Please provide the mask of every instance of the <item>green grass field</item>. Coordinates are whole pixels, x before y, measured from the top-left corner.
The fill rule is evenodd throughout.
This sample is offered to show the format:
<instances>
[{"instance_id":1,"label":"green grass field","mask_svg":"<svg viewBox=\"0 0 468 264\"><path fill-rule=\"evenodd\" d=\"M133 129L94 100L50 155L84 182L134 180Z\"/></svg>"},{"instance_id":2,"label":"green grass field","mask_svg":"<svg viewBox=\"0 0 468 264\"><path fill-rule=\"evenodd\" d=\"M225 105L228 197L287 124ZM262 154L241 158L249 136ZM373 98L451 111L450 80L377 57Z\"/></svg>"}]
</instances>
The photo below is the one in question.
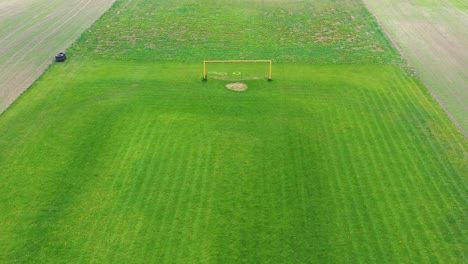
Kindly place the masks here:
<instances>
[{"instance_id":1,"label":"green grass field","mask_svg":"<svg viewBox=\"0 0 468 264\"><path fill-rule=\"evenodd\" d=\"M68 51L70 61L53 65L0 119L0 262L41 263L464 263L466 250L466 140L418 80L405 69L402 62L359 1L324 1L320 3L303 1L168 1L131 0L118 2ZM215 80L202 81L202 59L241 59L274 59L273 81L251 80L247 92L234 92L223 88L227 81ZM317 29L326 13L328 21L341 22L330 38L318 43L305 39L316 31L306 27L294 30L306 22ZM284 32L294 32L281 43L276 39L279 32L265 32L273 23ZM346 46L342 43L343 36L358 28L352 21L359 21L358 36ZM210 39L199 32L209 27L216 29ZM261 19L272 11L271 19ZM304 38L304 47L296 46ZM236 34L242 28L249 32Z\"/></svg>"}]
</instances>

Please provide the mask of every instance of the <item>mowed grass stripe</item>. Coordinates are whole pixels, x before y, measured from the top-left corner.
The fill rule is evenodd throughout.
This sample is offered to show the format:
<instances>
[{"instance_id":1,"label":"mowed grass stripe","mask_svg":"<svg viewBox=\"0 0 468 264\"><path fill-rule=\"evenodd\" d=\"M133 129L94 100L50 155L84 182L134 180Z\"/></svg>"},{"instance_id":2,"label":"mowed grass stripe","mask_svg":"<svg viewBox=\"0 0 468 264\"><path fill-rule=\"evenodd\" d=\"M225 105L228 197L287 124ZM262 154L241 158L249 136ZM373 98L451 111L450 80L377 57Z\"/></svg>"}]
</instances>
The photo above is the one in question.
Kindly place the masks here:
<instances>
[{"instance_id":1,"label":"mowed grass stripe","mask_svg":"<svg viewBox=\"0 0 468 264\"><path fill-rule=\"evenodd\" d=\"M329 119L326 119L326 121L317 122L313 122L318 125L321 124L325 126L333 125L333 127L326 127L324 131L316 134L319 135L331 135L334 137L332 139L322 138L320 137L321 140L325 140L324 144L327 146L333 146L341 151L346 147L339 138L340 134L338 127L340 122L340 114L336 114L335 112L330 112ZM347 192L347 188L342 187L341 179L345 179L347 182L351 174L346 172L349 170L345 168L339 169L342 165L350 163L343 160L347 158L338 158L338 152L330 148L329 153L323 152L323 148L321 151L325 156L332 155L340 161L336 161L341 166L335 166L336 172L331 174L336 176L334 177L339 177L337 184L333 189L337 190L336 196L344 195L342 199L335 203L345 205L350 202L350 197L346 196ZM348 219L354 214L346 208L351 208L346 206L344 210L337 209L336 212L346 212L341 219ZM349 221L346 229L355 229ZM359 243L351 243L355 248L354 252L358 251L357 247ZM349 257L352 259L357 259L356 255L355 257ZM351 204L357 204L353 200ZM357 217L363 217L360 213ZM327 164L328 160L323 162ZM359 229L361 227L356 227Z\"/></svg>"},{"instance_id":2,"label":"mowed grass stripe","mask_svg":"<svg viewBox=\"0 0 468 264\"><path fill-rule=\"evenodd\" d=\"M337 210L343 210L344 213L342 217L346 222L345 230L343 235L348 238L351 250L346 250L347 254L345 259L352 259L359 263L365 263L367 257L373 257L367 255L369 252L363 252L360 247L364 247L364 250L368 250L368 244L364 244L364 240L360 236L362 228L362 221L359 210L356 211L356 207L359 203L355 200L354 196L348 194L355 191L355 187L351 184L349 178L351 174L347 171L352 168L342 168L349 163L344 156L344 149L341 151L337 151L337 147L344 147L338 136L342 132L334 126L327 127L333 136L330 141L330 155L335 158L331 161L335 170L334 173L337 182L336 189L340 196L339 204L343 205L341 209L337 208ZM326 124L331 124L336 123L338 111L331 111L326 120Z\"/></svg>"},{"instance_id":3,"label":"mowed grass stripe","mask_svg":"<svg viewBox=\"0 0 468 264\"><path fill-rule=\"evenodd\" d=\"M178 138L183 138L187 131L185 127L177 130L167 130L171 132L166 140L170 142L167 146L164 156L164 163L160 163L161 168L160 175L166 179L160 190L164 195L160 198L163 202L158 209L162 215L160 221L160 228L158 232L162 239L158 239L161 244L166 243L171 245L171 251L167 252L158 252L160 261L162 261L169 256L175 257L179 249L178 243L182 238L176 227L184 226L179 221L186 221L180 215L186 208L181 204L184 192L186 188L187 176L184 172L186 163L189 157L187 155L187 144L180 145L176 144Z\"/></svg>"},{"instance_id":4,"label":"mowed grass stripe","mask_svg":"<svg viewBox=\"0 0 468 264\"><path fill-rule=\"evenodd\" d=\"M426 113L434 113L429 119L425 118L422 110L416 112L417 115L410 115L414 118L409 118L408 128L412 128L414 135L418 132L424 131L425 138L415 137L410 138L408 133L408 142L418 142L418 145L426 147L428 144L435 152L441 154L436 156L439 163L444 163L438 165L433 162L427 162L423 168L427 168L426 173L430 173L435 168L427 167L433 165L435 167L442 167L446 171L440 171L440 173L449 176L454 175L454 171L448 169L448 165L446 164L456 163L457 160L462 159L463 153L459 154L455 153L448 153L444 151L447 147L461 150L466 149L466 144L463 144L463 141L456 140L450 141L437 135L427 131L431 125L439 122L448 124L446 126L454 126L446 117L445 113L441 112L439 108L432 107L423 112ZM432 105L433 101L430 97L423 97L420 93L416 93L417 89L409 89L409 93L402 93L398 95L403 99L398 101L399 102L406 102L404 99L409 97L420 98L420 100L426 100L421 102L423 106ZM446 180L450 180L452 183L447 182L441 185L439 184L433 185L438 188L446 186L452 186L456 192L455 193L458 197L463 197L465 192L464 184L453 181L454 177L446 177ZM452 130L448 137L454 139L461 136L456 130ZM418 155L421 162L427 159L420 153L427 153L427 151L419 151ZM450 155L450 162L448 163L443 154L455 154L454 156ZM410 106L408 102L401 107L409 108ZM409 81L416 87L419 86L412 80ZM421 123L422 120L426 120L425 123ZM436 178L442 180L445 178ZM395 76L401 79L402 77Z\"/></svg>"},{"instance_id":5,"label":"mowed grass stripe","mask_svg":"<svg viewBox=\"0 0 468 264\"><path fill-rule=\"evenodd\" d=\"M383 136L379 136L379 138L383 138L388 137L391 139L389 141L391 144L387 145L386 149L393 149L392 153L396 151L400 151L401 148L395 147L397 146L392 143L394 142L398 142L402 139L398 138L400 137L394 138L393 134L394 135L395 133L398 137L399 133L398 133L399 127L394 130L389 127L382 126L384 127L382 128L380 134ZM375 117L377 118L370 123L374 124L379 123L380 119L387 114L391 112L389 108L388 110L384 110L385 112ZM389 102L385 102L384 97L380 96L380 98L376 98L367 100L364 101L378 101L377 105L386 104L387 106ZM390 165L398 160L398 162L403 161L408 158L407 156L403 156L399 159L396 158L401 156L399 155L391 155L392 159L392 160L396 160L394 162L390 162ZM388 171L391 177L395 177L395 175L391 175L391 172L395 173L393 167L392 171ZM377 144L372 144L372 140L367 146L372 146ZM393 197L393 199L397 199L399 202L398 197ZM390 151L386 150L387 154ZM407 151L403 152L407 154ZM393 183L394 186L397 183ZM363 97L366 98L365 94ZM406 162L402 163L405 164ZM398 176L397 179L399 178Z\"/></svg>"},{"instance_id":6,"label":"mowed grass stripe","mask_svg":"<svg viewBox=\"0 0 468 264\"><path fill-rule=\"evenodd\" d=\"M200 231L206 231L206 223L201 223L202 214L206 214L208 209L204 203L204 192L209 191L205 188L209 184L201 180L210 181L216 184L216 178L202 179L201 169L203 164L208 167L212 167L209 162L204 164L204 159L206 159L209 154L205 149L206 148L205 144L208 139L203 137L197 138L193 138L193 142L197 144L192 145L191 152L193 159L190 159L191 163L187 166L185 174L191 181L187 183L187 187L184 191L189 197L188 204L188 208L185 210L184 221L191 223L185 226L183 232L183 239L180 240L179 251L176 258L177 262L183 263L196 260L201 261L202 252L204 251L202 246L206 242L204 234L200 234ZM195 259L190 258L197 252L199 253ZM203 241L203 244L195 247L193 246ZM199 247L199 250L194 249Z\"/></svg>"},{"instance_id":7,"label":"mowed grass stripe","mask_svg":"<svg viewBox=\"0 0 468 264\"><path fill-rule=\"evenodd\" d=\"M174 213L177 218L171 223L168 244L174 244L174 252L167 251L164 260L167 264L172 258L178 262L180 261L177 257L185 250L181 246L186 238L185 233L188 230L183 227L191 228L192 222L189 217L189 213L191 213L193 194L188 191L192 182L193 176L190 165L196 157L193 156L193 146L191 141L186 144L184 144L178 160L177 170L174 172L181 175L182 179L175 181L172 189L176 195L174 195L175 200L170 204L175 205L174 209ZM180 137L189 134L191 128L185 126L185 129L181 129Z\"/></svg>"},{"instance_id":8,"label":"mowed grass stripe","mask_svg":"<svg viewBox=\"0 0 468 264\"><path fill-rule=\"evenodd\" d=\"M363 229L363 232L369 232L375 241L370 243L376 243L379 247L378 256L396 256L395 250L392 244L386 244L387 238L391 234L388 229L387 217L390 219L394 218L393 208L388 209L388 205L392 199L391 193L386 192L383 183L387 177L391 177L391 173L388 173L388 165L381 161L382 156L390 152L387 146L379 144L379 137L376 132L381 126L380 121L372 119L371 113L365 109L366 105L372 107L382 102L373 97L369 97L367 93L359 95L366 104L355 104L349 107L349 115L348 119L352 126L351 135L347 140L348 148L355 151L352 155L354 159L351 163L356 164L355 176L357 180L357 184L362 190L358 192L364 205L368 225L370 229ZM368 193L372 192L371 189L377 189L380 195L375 200L370 198ZM377 173L368 173L369 169L377 167L377 163L380 165ZM387 261L392 262L391 258L387 257ZM352 142L357 144L353 146ZM368 177L363 176L368 174ZM371 153L375 155L368 155Z\"/></svg>"},{"instance_id":9,"label":"mowed grass stripe","mask_svg":"<svg viewBox=\"0 0 468 264\"><path fill-rule=\"evenodd\" d=\"M448 177L432 177L431 181L434 187L438 189L440 194L446 197L445 202L441 203L444 209L444 214L446 218L442 220L444 224L440 225L444 239L451 241L455 238L454 234L461 234L462 238L466 235L466 230L463 226L463 212L466 208L467 200L464 194L467 191L466 184L463 177L456 177L461 173L466 175L467 169L465 159L467 147L466 140L457 140L462 137L456 130L451 130L444 133L440 126L433 127L439 119L449 126L453 126L447 119L445 113L439 111L438 115L434 117L437 121L432 121L435 123L429 124L432 127L425 132L426 137L432 139L433 144L429 145L433 148L437 148L437 152L441 154L437 156L437 162L433 162L429 163L435 166L439 163L444 163L445 165L439 175L445 175ZM463 255L464 249L456 246L457 250L446 251L446 253L453 253L455 258ZM450 162L444 162L443 156L450 157ZM437 112L438 109L427 109L432 112ZM440 199L433 199L434 203L440 201ZM433 98L426 98L427 101L431 102ZM447 229L453 229L449 233Z\"/></svg>"},{"instance_id":10,"label":"mowed grass stripe","mask_svg":"<svg viewBox=\"0 0 468 264\"><path fill-rule=\"evenodd\" d=\"M154 192L157 192L158 175L153 172L154 169L157 165L158 157L160 153L156 151L158 146L165 140L164 134L158 128L157 124L158 124L157 120L154 118L146 118L145 121L148 125L149 130L147 134L143 134L142 137L147 141L146 145L142 151L144 158L135 165L141 169L133 174L136 188L136 193L127 198L129 202L133 200L132 206L143 213L139 217L137 224L133 228L133 230L129 229L129 232L133 233L130 237L129 241L133 241L128 250L132 251L141 247L144 245L140 238L142 230L144 230L144 225L147 224L148 217L146 212L153 210L149 201L152 201L154 196Z\"/></svg>"},{"instance_id":11,"label":"mowed grass stripe","mask_svg":"<svg viewBox=\"0 0 468 264\"><path fill-rule=\"evenodd\" d=\"M142 123L140 125L141 129L139 134L135 134L135 140L129 147L129 153L130 155L128 161L122 160L126 163L126 169L121 175L117 175L117 177L120 181L118 191L114 200L110 201L109 207L110 213L106 224L107 228L104 233L107 238L109 244L116 248L118 252L122 252L118 249L122 248L121 244L129 229L128 229L127 225L132 225L132 231L135 226L133 222L134 220L133 207L129 209L129 201L135 191L135 186L138 181L135 182L136 173L132 163L139 162L140 152L144 152L144 148L147 138L146 139L150 125L148 121L147 123L144 117L140 119ZM112 253L109 251L112 247L107 246L105 251L103 253L104 258L109 258ZM124 246L130 247L130 244ZM115 230L121 230L118 232Z\"/></svg>"},{"instance_id":12,"label":"mowed grass stripe","mask_svg":"<svg viewBox=\"0 0 468 264\"><path fill-rule=\"evenodd\" d=\"M342 167L342 174L344 177L344 188L348 188L349 192L352 193L353 209L356 217L355 228L356 234L360 241L354 241L360 244L360 251L368 258L364 259L366 263L375 263L378 261L379 257L384 255L384 249L378 239L373 235L378 231L372 218L369 217L369 211L365 209L369 208L368 202L364 198L362 194L365 190L366 186L361 183L360 174L361 176L360 168L358 168L359 160L357 160L353 148L351 148L346 139L342 139L337 147L343 151L341 155L343 164L349 163L347 167ZM350 120L353 113L351 109L346 116L345 120ZM377 245L377 247L373 247L369 245Z\"/></svg>"},{"instance_id":13,"label":"mowed grass stripe","mask_svg":"<svg viewBox=\"0 0 468 264\"><path fill-rule=\"evenodd\" d=\"M154 198L150 204L152 208L149 213L148 218L148 227L146 228L146 232L151 232L154 234L148 242L146 258L151 261L160 259L163 253L162 249L168 237L164 236L163 220L168 213L165 206L167 198L170 194L168 191L172 174L168 174L166 165L171 159L170 153L172 146L170 138L171 134L169 130L161 129L160 134L162 139L161 144L154 150L158 155L159 162L157 164L151 171L158 180L154 185L155 191Z\"/></svg>"},{"instance_id":14,"label":"mowed grass stripe","mask_svg":"<svg viewBox=\"0 0 468 264\"><path fill-rule=\"evenodd\" d=\"M354 186L357 188L349 191L356 199L353 206L362 212L362 233L367 235L368 243L378 245L378 251L374 254L386 257L378 260L392 262L392 257L395 255L391 245L386 244L386 237L389 233L385 228L386 224L385 220L387 216L377 214L381 210L373 208L382 205L387 208L387 204L391 203L393 197L391 193L386 192L385 188L380 188L379 184L384 181L386 177L392 177L393 175L388 175L387 168L388 164L378 161L379 153L389 153L380 141L386 137L382 136L376 136L374 132L384 124L379 120L373 120L369 118L373 115L372 110L374 103L374 98L368 98L366 91L358 86L350 84L353 91L345 96L345 103L342 107L347 110L335 114L341 116L340 121L341 132L337 136L341 138L342 145L340 151L345 151L347 154L341 163L348 164L347 173L347 180L349 177L349 186ZM369 189L375 189L379 190L380 197L373 202L368 196ZM367 168L372 167L372 164L380 164L374 173L366 173ZM366 104L360 103L348 104L354 96ZM392 211L383 210L391 219L392 215ZM380 236L374 236L368 234L380 234ZM367 127L373 127L370 129L364 130ZM365 260L368 261L377 261L375 260ZM361 134L362 140L359 140Z\"/></svg>"},{"instance_id":15,"label":"mowed grass stripe","mask_svg":"<svg viewBox=\"0 0 468 264\"><path fill-rule=\"evenodd\" d=\"M184 234L183 239L179 240L178 253L174 259L179 263L190 261L190 256L194 256L190 249L199 230L199 223L198 221L200 217L202 206L202 192L201 188L204 183L200 182L201 177L202 161L205 156L204 146L201 143L198 138L193 138L192 140L194 144L190 146L190 152L186 167L185 176L189 180L187 188L182 193L186 193L189 197L183 218L192 224L184 226L182 233Z\"/></svg>"},{"instance_id":16,"label":"mowed grass stripe","mask_svg":"<svg viewBox=\"0 0 468 264\"><path fill-rule=\"evenodd\" d=\"M285 130L285 143L289 146L289 150L284 154L287 154L287 159L292 166L287 166L287 177L291 183L289 192L295 192L296 196L294 200L290 200L287 204L294 209L293 214L289 216L297 221L297 225L304 230L300 235L302 241L307 241L307 237L315 237L317 242L323 243L328 235L325 226L323 215L319 214L321 208L321 202L326 199L328 195L320 189L322 178L315 161L316 157L315 139L308 137L308 135L313 129L312 116L308 116L302 120L292 119L293 123L290 127L297 127L295 131ZM315 250L315 245L311 243L306 243L303 250ZM310 261L319 261L317 259Z\"/></svg>"},{"instance_id":17,"label":"mowed grass stripe","mask_svg":"<svg viewBox=\"0 0 468 264\"><path fill-rule=\"evenodd\" d=\"M336 263L343 262L350 259L358 260L359 255L355 255L357 251L355 244L348 241L351 237L350 230L349 206L345 206L345 202L349 201L346 197L346 193L340 190L340 177L343 177L338 170L338 166L334 166L334 162L330 162L327 158L331 155L336 156L333 146L335 142L334 140L336 136L333 130L329 128L327 115L323 114L316 120L317 128L316 126L317 133L320 137L319 146L319 152L321 164L321 172L328 177L324 182L328 183L330 187L328 188L330 197L329 204L330 205L328 218L329 222L329 239L328 237L329 252L327 260L331 263Z\"/></svg>"},{"instance_id":18,"label":"mowed grass stripe","mask_svg":"<svg viewBox=\"0 0 468 264\"><path fill-rule=\"evenodd\" d=\"M427 221L423 222L423 225L430 227L429 230L432 230L438 233L439 237L441 235L438 229L439 228L433 221L429 221L433 219L431 218L430 217L428 222L427 220L429 219L424 219ZM438 246L432 243L430 244L433 244L433 248L434 250L438 248ZM402 85L398 87L406 87L409 85L402 84ZM388 140L388 142L392 142L394 140ZM382 126L382 128L386 128L386 126ZM411 160L411 157L407 157L407 158ZM399 178L394 176L394 177L391 178ZM382 101L380 99L376 101ZM437 214L437 211L433 213ZM434 240L428 240L432 242ZM397 133L391 133L394 134L399 134ZM410 115L411 115L411 113L407 113ZM379 118L381 117L377 117L375 118ZM426 172L429 173L429 172L430 171ZM439 208L434 208L437 209ZM429 251L432 252L434 251Z\"/></svg>"},{"instance_id":19,"label":"mowed grass stripe","mask_svg":"<svg viewBox=\"0 0 468 264\"><path fill-rule=\"evenodd\" d=\"M113 236L119 234L115 231L121 218L118 213L122 204L120 198L123 190L127 188L126 184L131 169L130 165L138 151L138 147L145 129L146 121L144 118L139 118L131 119L127 117L123 117L124 123L128 124L132 131L122 130L120 125L116 125L118 131L114 142L119 142L114 158L109 161L113 161L109 165L110 168L118 168L110 177L112 178L109 184L105 182L101 183L101 187L107 194L104 199L102 209L105 212L101 218L98 218L93 221L93 226L88 236L87 249L94 249L97 254L89 254L86 252L80 256L83 258L79 261L89 262L100 261L108 256L109 252L109 245L114 245L116 238ZM131 136L124 140L120 138L127 133ZM101 238L96 243L95 237ZM91 258L86 260L87 256Z\"/></svg>"},{"instance_id":20,"label":"mowed grass stripe","mask_svg":"<svg viewBox=\"0 0 468 264\"><path fill-rule=\"evenodd\" d=\"M362 127L365 131L364 136L370 140L362 144L363 148L368 149L368 153L372 153L375 155L365 155L371 160L370 164L375 172L379 171L379 174L373 175L373 179L368 179L372 182L379 184L380 199L375 199L376 203L382 205L384 214L380 215L378 219L388 228L386 234L381 236L384 238L394 235L393 229L401 229L401 223L405 223L408 218L405 213L405 201L401 201L400 197L403 193L401 188L405 189L406 183L396 183L398 179L405 175L405 171L400 169L402 165L412 158L408 156L393 142L400 142L394 137L399 135L398 130L390 129L383 120L389 120L384 117L390 116L385 113L393 113L392 109L386 109L392 102L387 102L388 94L367 92L360 94L365 102L370 102L371 109L378 105L382 106L382 110L376 115L370 111L362 110L368 117L366 118L367 122L361 122ZM402 261L402 258L393 260L396 262ZM385 247L394 248L391 244ZM416 253L423 248L419 247ZM401 160L396 158L401 156ZM426 239L430 238L426 235ZM391 124L398 123L397 121ZM403 250L408 248L404 247Z\"/></svg>"},{"instance_id":21,"label":"mowed grass stripe","mask_svg":"<svg viewBox=\"0 0 468 264\"><path fill-rule=\"evenodd\" d=\"M385 210L391 210L393 214L389 217L383 216L382 221L390 220L393 226L392 231L396 228L401 229L400 225L411 226L410 222L414 221L418 224L422 223L421 219L416 216L409 216L407 211L414 211L407 207L411 205L406 198L412 194L421 197L421 193L410 188L414 183L405 181L411 179L420 172L417 171L411 172L411 168L415 165L414 160L406 149L408 147L412 147L413 142L402 139L400 131L405 131L408 127L401 125L400 114L398 112L399 106L395 106L395 102L393 97L390 93L396 90L405 90L413 88L406 83L402 83L396 87L391 86L392 80L389 81L390 86L386 88L386 93L371 94L372 100L382 108L382 112L372 118L371 123L380 123L381 120L394 120L390 123L386 122L381 125L381 129L374 130L367 126L370 132L377 136L371 131L378 131L377 135L380 140L385 139L382 143L376 145L385 150L377 152L380 158L378 163L375 164L375 171L385 171L385 175L379 181L382 185L381 191L388 193L391 189L393 194L391 199L385 199ZM426 251L426 245L417 244L413 244L417 250L410 250L406 246L401 248L413 253L420 253ZM421 240L429 239L429 237L425 232ZM398 239L410 244L406 239ZM390 235L395 234L393 231L387 234ZM407 142L406 145L397 142ZM397 261L402 261L405 259L401 259ZM393 124L390 126L385 124ZM404 89L399 88L404 86ZM404 113L406 115L411 113Z\"/></svg>"},{"instance_id":22,"label":"mowed grass stripe","mask_svg":"<svg viewBox=\"0 0 468 264\"><path fill-rule=\"evenodd\" d=\"M180 177L182 168L181 163L185 155L180 156L180 152L184 153L185 146L179 146L175 144L174 140L178 138L179 131L172 131L168 128L166 123L160 118L161 123L156 129L165 135L163 142L163 146L157 148L153 150L157 153L158 159L157 166L152 168L150 173L155 181L151 183L155 186L154 190L157 194L154 200L154 205L151 209L149 215L150 222L156 226L160 224L160 228L156 229L150 228L154 233L155 246L152 250L159 255L155 260L154 254L150 260L162 261L163 253L160 248L166 243L171 244L173 249L170 254L176 255L174 251L178 249L170 240L171 236L176 236L177 242L180 238L176 234L172 234L173 230L171 226L175 225L178 218L177 211L178 194L183 193L183 186L180 186L180 191L175 183L181 181ZM146 203L149 201L141 201ZM172 167L176 169L171 170Z\"/></svg>"},{"instance_id":23,"label":"mowed grass stripe","mask_svg":"<svg viewBox=\"0 0 468 264\"><path fill-rule=\"evenodd\" d=\"M408 173L409 179L419 178L418 183L413 182L408 184L410 186L419 188L421 183L428 187L433 188L433 192L429 189L425 188L411 191L415 194L420 194L424 196L419 196L418 201L428 201L432 200L437 201L444 201L433 203L436 207L425 213L428 215L443 215L442 205L446 205L448 204L446 192L442 192L440 189L441 185L433 181L434 177L430 177L429 179L425 179L424 175L444 175L444 171L433 171L437 168L431 168L429 164L426 164L421 170ZM427 141L420 141L410 137L411 134L407 133L391 133L398 136L409 135L405 138L397 138L396 140L388 142L396 142L403 141L410 142L406 147L418 148L420 146L425 146ZM418 85L409 79L402 80L400 76L394 76L397 78L401 79L402 83L398 83L395 87L408 87L408 89L391 89L392 92L399 91L405 92L410 91L415 91ZM422 217L420 221L422 225L432 225L428 230L436 230L438 237L443 237L442 233L439 230L441 225L432 221L432 217ZM420 155L416 155L415 158L406 157L405 160L411 162L410 166L406 166L406 171L412 171L411 168L418 167L418 164L425 164L425 158ZM429 237L428 242L421 244L421 248L424 248L429 243L433 245L433 250L437 250L440 246L437 239L430 239ZM409 124L416 124L420 119L416 117L421 114L418 112L412 113L407 114L411 121ZM396 92L397 96L402 96L403 98L407 98L410 96ZM412 129L413 125L409 125L405 129ZM424 257L429 257L429 254L425 254ZM404 161L402 165L407 164ZM448 247L446 252L450 251ZM397 102L401 102L404 100L400 100ZM437 196L433 197L435 193Z\"/></svg>"}]
</instances>

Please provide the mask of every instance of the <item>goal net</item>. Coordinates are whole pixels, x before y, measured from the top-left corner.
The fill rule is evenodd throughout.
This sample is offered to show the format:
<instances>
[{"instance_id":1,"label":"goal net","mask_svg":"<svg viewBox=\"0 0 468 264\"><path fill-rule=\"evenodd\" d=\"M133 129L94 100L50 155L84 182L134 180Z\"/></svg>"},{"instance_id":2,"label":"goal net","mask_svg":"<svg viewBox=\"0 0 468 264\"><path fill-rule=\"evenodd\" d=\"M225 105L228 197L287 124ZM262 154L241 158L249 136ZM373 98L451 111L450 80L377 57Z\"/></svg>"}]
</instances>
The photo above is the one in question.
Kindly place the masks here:
<instances>
[{"instance_id":1,"label":"goal net","mask_svg":"<svg viewBox=\"0 0 468 264\"><path fill-rule=\"evenodd\" d=\"M248 80L263 79L272 80L272 60L207 60L203 62L203 80L213 79L234 81L239 80Z\"/></svg>"}]
</instances>

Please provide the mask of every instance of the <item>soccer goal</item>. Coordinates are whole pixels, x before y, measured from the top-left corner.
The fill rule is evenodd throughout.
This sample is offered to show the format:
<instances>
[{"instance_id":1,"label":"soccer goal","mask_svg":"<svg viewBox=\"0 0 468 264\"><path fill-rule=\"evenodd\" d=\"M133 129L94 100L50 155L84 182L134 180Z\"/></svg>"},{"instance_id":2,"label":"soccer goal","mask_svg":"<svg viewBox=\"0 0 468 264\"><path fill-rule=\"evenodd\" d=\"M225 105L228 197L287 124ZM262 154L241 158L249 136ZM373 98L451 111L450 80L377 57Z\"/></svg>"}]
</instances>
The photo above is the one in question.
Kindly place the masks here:
<instances>
[{"instance_id":1,"label":"soccer goal","mask_svg":"<svg viewBox=\"0 0 468 264\"><path fill-rule=\"evenodd\" d=\"M207 60L203 62L203 80L213 79L234 81L237 80L243 80L266 79L270 81L272 80L272 60Z\"/></svg>"}]
</instances>

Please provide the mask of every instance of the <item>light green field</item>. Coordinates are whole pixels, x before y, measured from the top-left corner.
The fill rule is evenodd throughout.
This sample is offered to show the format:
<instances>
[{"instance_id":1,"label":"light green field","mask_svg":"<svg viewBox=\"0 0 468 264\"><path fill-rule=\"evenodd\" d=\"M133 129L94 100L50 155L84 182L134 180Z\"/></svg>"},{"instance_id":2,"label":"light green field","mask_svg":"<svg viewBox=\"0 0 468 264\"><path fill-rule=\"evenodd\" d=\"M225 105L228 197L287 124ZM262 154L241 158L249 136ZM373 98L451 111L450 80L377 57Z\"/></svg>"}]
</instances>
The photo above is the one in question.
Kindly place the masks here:
<instances>
[{"instance_id":1,"label":"light green field","mask_svg":"<svg viewBox=\"0 0 468 264\"><path fill-rule=\"evenodd\" d=\"M249 16L250 20L260 20L260 13L302 9L302 15L293 13L281 20L270 20L288 28L322 10L339 10L330 17L339 21L352 16L365 27L372 28L376 25L357 0L340 3L284 2L280 5L255 2L236 2L236 16L222 19L223 14L213 10L232 8L230 1L216 1L217 5L207 5L210 1L177 1L169 6L160 1L120 1L72 47L70 61L52 66L0 119L0 262L77 263L463 263L466 250L466 140L418 80L399 64L401 60L392 49L352 51L325 43L310 45L312 49L322 51L325 57L315 64L299 51L294 51L294 40L282 45L276 55L269 46L258 57L275 60L273 81L257 80L246 81L250 88L244 92L234 92L223 88L227 81L215 80L202 81L201 54L183 52L184 46L171 46L171 38L161 38L161 49L152 47L145 32L131 49L117 39L127 32L161 23L175 26L184 37L204 27L247 28L251 23L237 19L252 11L255 3L258 14ZM190 40L217 58L224 54L223 43ZM257 47L245 37L246 49L233 51L231 55L250 54ZM366 41L390 47L379 30ZM157 51L177 47L182 55L175 58ZM206 17L205 24L181 23L194 16ZM155 16L139 23L129 20L143 17L147 10L154 10ZM239 40L227 31L218 38ZM305 28L292 37L297 39L309 32ZM119 26L120 31L106 31L107 25ZM178 16L170 14L190 9L189 14ZM363 43L358 41L349 45L357 48ZM341 37L343 31L337 31L335 38Z\"/></svg>"}]
</instances>

